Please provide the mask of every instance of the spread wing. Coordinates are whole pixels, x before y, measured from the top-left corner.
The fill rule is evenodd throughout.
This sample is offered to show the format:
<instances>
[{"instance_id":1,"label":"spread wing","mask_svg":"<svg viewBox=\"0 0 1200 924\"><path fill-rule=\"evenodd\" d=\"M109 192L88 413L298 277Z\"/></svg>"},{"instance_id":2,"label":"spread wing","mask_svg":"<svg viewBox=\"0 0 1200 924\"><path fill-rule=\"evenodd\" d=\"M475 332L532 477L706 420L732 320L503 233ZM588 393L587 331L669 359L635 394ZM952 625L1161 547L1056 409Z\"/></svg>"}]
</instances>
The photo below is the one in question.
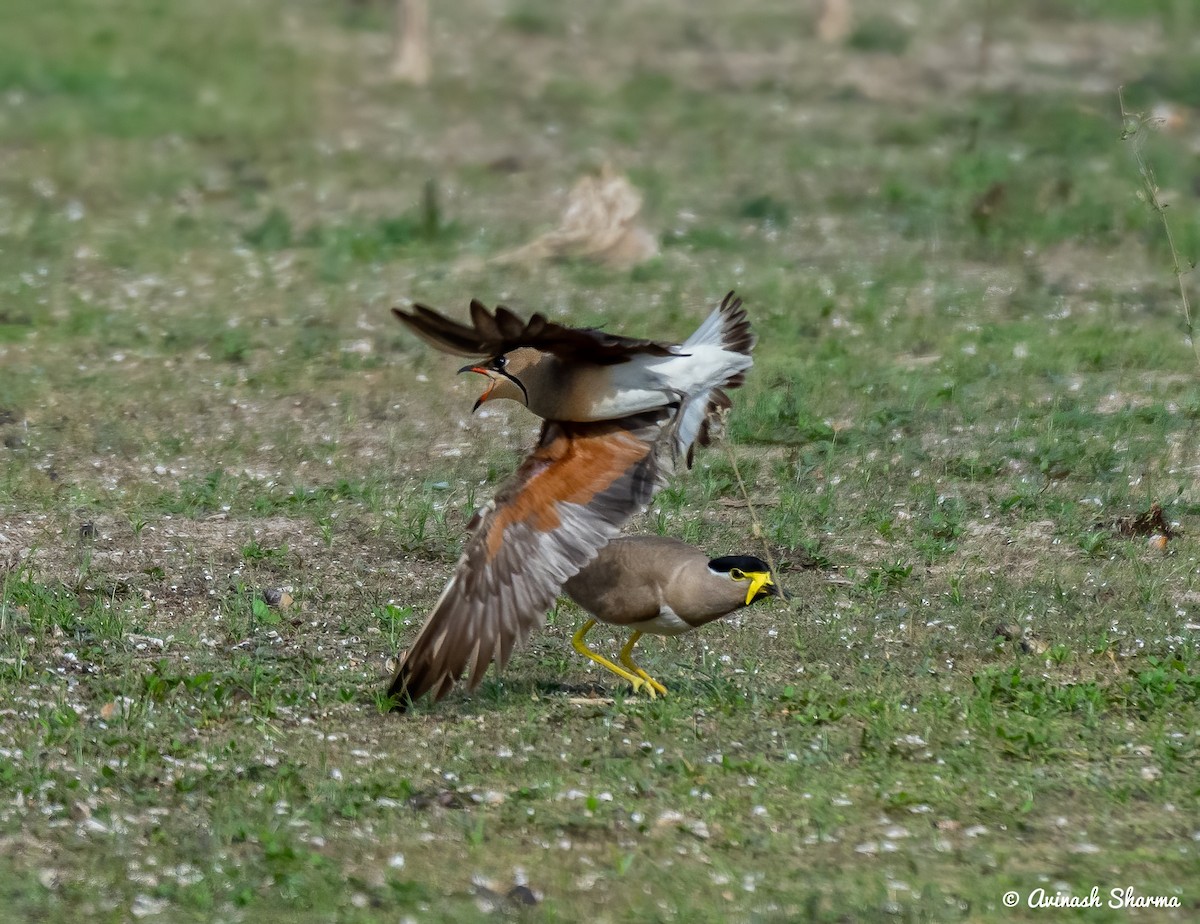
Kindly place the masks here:
<instances>
[{"instance_id":1,"label":"spread wing","mask_svg":"<svg viewBox=\"0 0 1200 924\"><path fill-rule=\"evenodd\" d=\"M544 624L545 614L565 581L586 566L633 515L643 510L665 478L667 464L659 454L660 438L671 439L672 413L665 409L619 420L588 423L545 422L537 447L477 519L477 524L452 577L415 640L402 659L388 691L400 711L429 691L439 700L469 668L469 686L474 689L493 660L503 669L515 647Z\"/></svg>"},{"instance_id":2,"label":"spread wing","mask_svg":"<svg viewBox=\"0 0 1200 924\"><path fill-rule=\"evenodd\" d=\"M470 304L471 326L458 323L421 304L415 304L411 313L393 307L393 313L405 326L437 349L457 355L487 357L499 355L524 346L550 352L564 359L584 358L593 363L616 363L625 361L633 354L673 355L675 347L669 343L625 337L593 329L567 327L548 320L540 313L533 315L527 323L504 306L498 306L493 313L474 299Z\"/></svg>"}]
</instances>

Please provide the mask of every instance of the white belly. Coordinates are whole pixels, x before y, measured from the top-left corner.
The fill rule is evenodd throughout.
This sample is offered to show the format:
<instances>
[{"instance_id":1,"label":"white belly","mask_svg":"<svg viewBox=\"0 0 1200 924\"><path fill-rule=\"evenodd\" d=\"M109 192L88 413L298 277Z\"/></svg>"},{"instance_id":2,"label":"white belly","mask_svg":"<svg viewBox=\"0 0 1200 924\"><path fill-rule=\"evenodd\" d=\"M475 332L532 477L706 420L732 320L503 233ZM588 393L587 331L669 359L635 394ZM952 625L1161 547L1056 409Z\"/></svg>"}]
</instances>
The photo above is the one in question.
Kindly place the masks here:
<instances>
[{"instance_id":1,"label":"white belly","mask_svg":"<svg viewBox=\"0 0 1200 924\"><path fill-rule=\"evenodd\" d=\"M689 624L677 615L670 607L663 605L655 618L631 625L630 628L634 629L643 633L664 636L676 636L692 631L694 627Z\"/></svg>"},{"instance_id":2,"label":"white belly","mask_svg":"<svg viewBox=\"0 0 1200 924\"><path fill-rule=\"evenodd\" d=\"M642 388L630 389L623 388L602 397L592 403L592 418L598 420L618 419L665 406L675 399L673 395L660 390Z\"/></svg>"},{"instance_id":3,"label":"white belly","mask_svg":"<svg viewBox=\"0 0 1200 924\"><path fill-rule=\"evenodd\" d=\"M721 385L730 377L750 365L750 357L708 345L697 345L685 353L662 357L645 355L635 356L629 362L612 365L607 391L592 400L589 419L614 419L658 408Z\"/></svg>"}]
</instances>

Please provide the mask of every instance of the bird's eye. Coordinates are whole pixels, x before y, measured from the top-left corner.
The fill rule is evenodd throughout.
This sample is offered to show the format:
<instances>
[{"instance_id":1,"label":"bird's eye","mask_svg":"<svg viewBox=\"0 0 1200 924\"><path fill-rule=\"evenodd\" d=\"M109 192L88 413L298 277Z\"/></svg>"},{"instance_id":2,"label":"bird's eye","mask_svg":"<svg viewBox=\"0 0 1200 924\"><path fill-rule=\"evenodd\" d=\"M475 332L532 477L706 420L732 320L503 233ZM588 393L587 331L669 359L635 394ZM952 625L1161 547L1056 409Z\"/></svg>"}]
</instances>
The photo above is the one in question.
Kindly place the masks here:
<instances>
[{"instance_id":1,"label":"bird's eye","mask_svg":"<svg viewBox=\"0 0 1200 924\"><path fill-rule=\"evenodd\" d=\"M741 570L736 568L732 568L729 573L731 578L737 581L746 580L746 574Z\"/></svg>"},{"instance_id":2,"label":"bird's eye","mask_svg":"<svg viewBox=\"0 0 1200 924\"><path fill-rule=\"evenodd\" d=\"M507 358L502 355L497 357L492 364L494 369L500 370L504 368L507 363Z\"/></svg>"}]
</instances>

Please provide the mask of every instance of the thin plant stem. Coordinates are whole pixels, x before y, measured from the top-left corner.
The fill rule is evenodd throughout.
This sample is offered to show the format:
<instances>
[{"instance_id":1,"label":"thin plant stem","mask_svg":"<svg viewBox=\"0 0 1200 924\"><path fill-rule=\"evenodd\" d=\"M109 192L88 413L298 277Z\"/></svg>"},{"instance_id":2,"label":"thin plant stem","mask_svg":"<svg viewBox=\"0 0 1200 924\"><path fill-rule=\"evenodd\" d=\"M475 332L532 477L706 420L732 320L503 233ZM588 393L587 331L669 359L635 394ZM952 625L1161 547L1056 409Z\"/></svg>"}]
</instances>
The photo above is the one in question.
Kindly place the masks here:
<instances>
[{"instance_id":1,"label":"thin plant stem","mask_svg":"<svg viewBox=\"0 0 1200 924\"><path fill-rule=\"evenodd\" d=\"M773 555L766 539L766 535L740 471L736 456L727 437L722 442L729 458L732 469L751 518L753 534L761 541L767 563L773 576L778 580L779 575Z\"/></svg>"},{"instance_id":2,"label":"thin plant stem","mask_svg":"<svg viewBox=\"0 0 1200 924\"><path fill-rule=\"evenodd\" d=\"M1118 87L1118 96L1123 124L1121 140L1132 140L1133 155L1142 184L1144 197L1161 221L1169 248L1184 315L1187 335L1199 370L1200 366L1200 346L1195 335L1191 308L1184 277L1195 267L1190 265L1185 268L1175 243L1174 237L1167 214L1168 205L1161 201L1155 176L1143 153L1145 134L1142 129L1152 123L1153 119L1126 109L1122 89Z\"/></svg>"}]
</instances>

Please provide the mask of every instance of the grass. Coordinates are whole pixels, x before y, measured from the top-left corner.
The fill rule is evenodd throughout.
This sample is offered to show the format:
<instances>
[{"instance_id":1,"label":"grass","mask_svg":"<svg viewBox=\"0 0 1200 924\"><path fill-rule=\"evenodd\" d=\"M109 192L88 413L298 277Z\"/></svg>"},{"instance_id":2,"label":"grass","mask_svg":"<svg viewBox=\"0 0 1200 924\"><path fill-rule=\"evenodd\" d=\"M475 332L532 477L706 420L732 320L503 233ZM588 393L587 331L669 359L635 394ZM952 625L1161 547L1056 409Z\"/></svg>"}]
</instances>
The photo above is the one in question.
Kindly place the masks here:
<instances>
[{"instance_id":1,"label":"grass","mask_svg":"<svg viewBox=\"0 0 1200 924\"><path fill-rule=\"evenodd\" d=\"M859 5L846 47L819 47L801 15L773 4L471 4L435 12L435 80L422 92L388 84L385 11L323 3L21 3L0 37L0 776L0 894L14 919L125 921L582 919L990 921L1052 913L1002 905L1004 892L1122 890L1178 897L1180 908L1140 912L1145 920L1194 919L1200 712L1196 524L1200 392L1179 295L1200 249L1188 104L1197 78L1186 4L1100 0L993 10L988 71L979 70L977 4ZM388 307L407 298L462 311L471 297L635 334L684 337L729 288L743 296L759 336L755 366L729 423L730 444L765 534L758 540L726 449L709 450L632 527L682 537L718 554L772 550L793 601L756 607L689 638L639 646L642 663L672 691L661 701L638 700L569 650L581 613L563 601L506 673L401 719L381 711L388 661L416 631L453 568L469 518L513 468L535 425L517 409L469 415L475 386L392 323ZM609 160L635 180L663 255L624 274L572 262L522 270L484 262L553 225L576 176ZM1138 127L1137 152L1124 142L1120 83L1128 113L1177 106L1182 129ZM1178 531L1162 549L1122 525L1157 502ZM1175 242L1140 193L1147 164ZM1087 920L1125 921L1129 911L1100 907ZM580 706L572 695L599 685L609 696Z\"/></svg>"}]
</instances>

